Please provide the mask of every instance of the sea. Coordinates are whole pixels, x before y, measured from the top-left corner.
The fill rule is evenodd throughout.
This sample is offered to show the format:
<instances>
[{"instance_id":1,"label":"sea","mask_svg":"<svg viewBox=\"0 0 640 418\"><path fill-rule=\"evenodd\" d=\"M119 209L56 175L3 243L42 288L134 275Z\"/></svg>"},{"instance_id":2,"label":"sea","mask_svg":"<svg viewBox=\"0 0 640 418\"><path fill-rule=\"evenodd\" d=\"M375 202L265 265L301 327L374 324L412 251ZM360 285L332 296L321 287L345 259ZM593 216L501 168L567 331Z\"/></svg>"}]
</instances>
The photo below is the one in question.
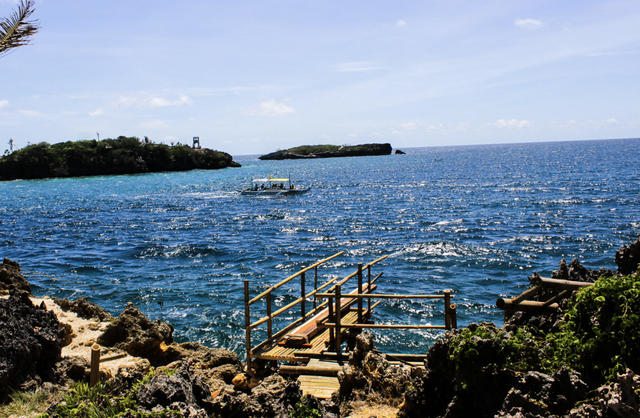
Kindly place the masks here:
<instances>
[{"instance_id":1,"label":"sea","mask_svg":"<svg viewBox=\"0 0 640 418\"><path fill-rule=\"evenodd\" d=\"M345 252L318 268L318 283L355 273L358 263L366 264L387 255L371 269L373 275L384 274L377 280L377 294L440 295L449 289L457 308L458 327L489 320L501 327L504 313L495 307L497 298L516 296L526 289L533 271L549 278L562 260L578 259L585 267L615 269L615 250L636 240L640 234L640 139L409 148L401 155L261 162L256 156L235 156L242 168L147 174L0 182L0 256L19 262L36 295L75 299L82 296L116 316L131 302L151 319L172 323L176 342L197 341L209 347L225 347L245 356L244 281L248 280L251 297L321 259ZM376 324L411 325L445 325L442 300L414 299L386 299L373 311ZM382 330L372 330L379 349L399 353L424 353L444 332L430 329ZM312 188L306 195L283 197L251 197L239 195L238 190L249 186L251 179L270 175L293 178L297 186ZM300 296L300 281L295 279L274 292L273 311L287 305ZM299 305L274 320L274 332L300 316ZM251 322L266 316L266 301L251 305ZM266 338L266 324L252 332L253 345ZM315 276L306 273L306 292L313 288ZM352 279L344 286L350 291L356 284Z\"/></svg>"}]
</instances>

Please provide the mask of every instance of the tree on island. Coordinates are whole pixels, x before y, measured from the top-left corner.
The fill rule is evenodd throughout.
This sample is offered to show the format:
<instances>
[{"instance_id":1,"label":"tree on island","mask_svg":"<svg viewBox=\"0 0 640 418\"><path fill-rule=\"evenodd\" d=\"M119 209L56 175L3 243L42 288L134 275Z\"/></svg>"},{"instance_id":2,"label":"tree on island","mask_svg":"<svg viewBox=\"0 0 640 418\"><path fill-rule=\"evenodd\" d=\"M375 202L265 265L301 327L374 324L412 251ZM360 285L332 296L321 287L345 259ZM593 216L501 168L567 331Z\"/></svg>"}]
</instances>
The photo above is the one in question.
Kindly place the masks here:
<instances>
[{"instance_id":1,"label":"tree on island","mask_svg":"<svg viewBox=\"0 0 640 418\"><path fill-rule=\"evenodd\" d=\"M35 4L33 0L22 0L17 10L10 17L0 20L0 56L3 56L15 48L28 44L32 35L36 33L39 28L37 24L38 20L30 21L26 20L35 12Z\"/></svg>"}]
</instances>

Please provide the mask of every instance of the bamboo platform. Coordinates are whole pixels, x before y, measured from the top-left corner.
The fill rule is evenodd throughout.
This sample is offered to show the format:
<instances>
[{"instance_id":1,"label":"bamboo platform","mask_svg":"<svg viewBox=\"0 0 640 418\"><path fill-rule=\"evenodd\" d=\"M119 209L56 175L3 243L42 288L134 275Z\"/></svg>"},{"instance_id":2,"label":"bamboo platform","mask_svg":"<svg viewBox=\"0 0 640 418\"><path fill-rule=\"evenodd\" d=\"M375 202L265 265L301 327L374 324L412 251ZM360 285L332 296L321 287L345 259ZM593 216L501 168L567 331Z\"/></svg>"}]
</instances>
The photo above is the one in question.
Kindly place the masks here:
<instances>
[{"instance_id":1,"label":"bamboo platform","mask_svg":"<svg viewBox=\"0 0 640 418\"><path fill-rule=\"evenodd\" d=\"M339 382L337 376L338 372L341 368L340 364L334 361L330 361L315 359L311 359L305 367L300 367L300 375L297 380L300 382L300 387L304 395L312 395L319 399L330 399L333 393L339 391ZM305 369L311 371L306 374Z\"/></svg>"},{"instance_id":2,"label":"bamboo platform","mask_svg":"<svg viewBox=\"0 0 640 418\"><path fill-rule=\"evenodd\" d=\"M310 347L294 347L280 346L275 343L257 352L253 353L253 358L258 359L272 361L300 362L307 363L312 359L309 355L316 357L327 351L330 338L330 329L327 328L317 334L309 341ZM358 319L358 314L357 310L351 310L346 313L342 319L342 323L346 325L355 324ZM349 331L349 328L342 328L342 334L346 337Z\"/></svg>"}]
</instances>

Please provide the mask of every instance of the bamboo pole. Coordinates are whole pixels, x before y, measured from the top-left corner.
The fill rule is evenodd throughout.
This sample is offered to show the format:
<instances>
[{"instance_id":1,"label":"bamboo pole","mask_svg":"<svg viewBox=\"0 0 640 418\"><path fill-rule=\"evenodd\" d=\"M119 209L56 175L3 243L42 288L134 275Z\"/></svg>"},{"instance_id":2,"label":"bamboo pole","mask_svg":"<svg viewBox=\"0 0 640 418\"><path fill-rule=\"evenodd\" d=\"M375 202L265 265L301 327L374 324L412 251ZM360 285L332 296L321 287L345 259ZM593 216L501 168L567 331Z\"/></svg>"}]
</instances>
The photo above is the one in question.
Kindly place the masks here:
<instances>
[{"instance_id":1,"label":"bamboo pole","mask_svg":"<svg viewBox=\"0 0 640 418\"><path fill-rule=\"evenodd\" d=\"M507 311L523 311L528 312L547 313L551 313L555 311L558 307L558 303L553 303L549 305L545 305L545 302L528 301L524 300L516 304L513 303L512 299L498 299L496 304L498 308Z\"/></svg>"},{"instance_id":2,"label":"bamboo pole","mask_svg":"<svg viewBox=\"0 0 640 418\"><path fill-rule=\"evenodd\" d=\"M317 291L318 275L318 268L316 265L315 269L314 282L314 290ZM316 308L317 300L317 298L314 294L314 309Z\"/></svg>"},{"instance_id":3,"label":"bamboo pole","mask_svg":"<svg viewBox=\"0 0 640 418\"><path fill-rule=\"evenodd\" d=\"M457 319L456 306L455 304L451 304L450 306L451 320L452 324L451 324L453 329L457 329Z\"/></svg>"},{"instance_id":4,"label":"bamboo pole","mask_svg":"<svg viewBox=\"0 0 640 418\"><path fill-rule=\"evenodd\" d=\"M269 319L267 323L268 331L267 336L268 334L268 340L272 340L272 302L271 293L268 293L266 296L267 312L267 316Z\"/></svg>"},{"instance_id":5,"label":"bamboo pole","mask_svg":"<svg viewBox=\"0 0 640 418\"><path fill-rule=\"evenodd\" d=\"M445 290L444 294L445 314L445 329L450 330L451 328L450 307L450 292L449 290Z\"/></svg>"},{"instance_id":6,"label":"bamboo pole","mask_svg":"<svg viewBox=\"0 0 640 418\"><path fill-rule=\"evenodd\" d=\"M567 290L577 290L584 287L588 287L594 284L589 282L584 282L564 280L545 278L539 276L533 277L533 283L538 286L549 288L553 288Z\"/></svg>"},{"instance_id":7,"label":"bamboo pole","mask_svg":"<svg viewBox=\"0 0 640 418\"><path fill-rule=\"evenodd\" d=\"M368 289L371 289L372 282L371 279L371 266L367 267L367 277ZM370 313L371 309L371 298L369 298L367 299L368 303L368 310ZM360 291L359 293L361 293Z\"/></svg>"},{"instance_id":8,"label":"bamboo pole","mask_svg":"<svg viewBox=\"0 0 640 418\"><path fill-rule=\"evenodd\" d=\"M305 288L306 276L305 271L302 271L301 275L300 273L301 281L301 317L304 318L305 316L305 307L306 301Z\"/></svg>"},{"instance_id":9,"label":"bamboo pole","mask_svg":"<svg viewBox=\"0 0 640 418\"><path fill-rule=\"evenodd\" d=\"M252 349L251 348L251 341L250 312L249 289L249 282L246 278L244 281L244 288L245 310L245 317L246 339L246 355L247 373L250 374L252 373L251 362Z\"/></svg>"},{"instance_id":10,"label":"bamboo pole","mask_svg":"<svg viewBox=\"0 0 640 418\"><path fill-rule=\"evenodd\" d=\"M305 272L314 268L344 253L344 251L335 254L327 258L323 259L308 267L304 268L300 271L289 277L276 284L254 298L249 301L249 305L250 305L261 299L263 297L268 293L273 291L295 278L299 275L304 271Z\"/></svg>"},{"instance_id":11,"label":"bamboo pole","mask_svg":"<svg viewBox=\"0 0 640 418\"><path fill-rule=\"evenodd\" d=\"M523 300L525 300L532 296L536 295L541 290L542 290L540 286L535 286L531 288L523 292L523 293L516 297L512 299L513 303L517 303Z\"/></svg>"},{"instance_id":12,"label":"bamboo pole","mask_svg":"<svg viewBox=\"0 0 640 418\"><path fill-rule=\"evenodd\" d=\"M568 289L563 291L557 295L544 302L544 307L549 306L557 302L570 296L573 291L574 290Z\"/></svg>"},{"instance_id":13,"label":"bamboo pole","mask_svg":"<svg viewBox=\"0 0 640 418\"><path fill-rule=\"evenodd\" d=\"M358 263L358 294L362 294L362 282L363 278L362 273L362 263ZM362 298L358 298L358 323L362 323L363 322L362 317L362 313L363 307L362 302Z\"/></svg>"},{"instance_id":14,"label":"bamboo pole","mask_svg":"<svg viewBox=\"0 0 640 418\"><path fill-rule=\"evenodd\" d=\"M100 363L102 363L126 357L129 354L127 353L118 353L120 354L116 354L109 356L100 358Z\"/></svg>"},{"instance_id":15,"label":"bamboo pole","mask_svg":"<svg viewBox=\"0 0 640 418\"><path fill-rule=\"evenodd\" d=\"M94 386L98 383L99 379L100 354L100 346L94 343L91 348L91 357L90 380L90 387Z\"/></svg>"},{"instance_id":16,"label":"bamboo pole","mask_svg":"<svg viewBox=\"0 0 640 418\"><path fill-rule=\"evenodd\" d=\"M333 298L329 298L328 301L329 302L328 307L329 311L328 314L328 318L334 318L334 311ZM334 328L330 327L329 330L329 347L333 347L335 343ZM320 326L320 322L316 325Z\"/></svg>"},{"instance_id":17,"label":"bamboo pole","mask_svg":"<svg viewBox=\"0 0 640 418\"><path fill-rule=\"evenodd\" d=\"M336 293L335 319L336 323L335 324L335 342L336 340L335 350L338 355L339 359L341 355L341 285L336 286Z\"/></svg>"}]
</instances>

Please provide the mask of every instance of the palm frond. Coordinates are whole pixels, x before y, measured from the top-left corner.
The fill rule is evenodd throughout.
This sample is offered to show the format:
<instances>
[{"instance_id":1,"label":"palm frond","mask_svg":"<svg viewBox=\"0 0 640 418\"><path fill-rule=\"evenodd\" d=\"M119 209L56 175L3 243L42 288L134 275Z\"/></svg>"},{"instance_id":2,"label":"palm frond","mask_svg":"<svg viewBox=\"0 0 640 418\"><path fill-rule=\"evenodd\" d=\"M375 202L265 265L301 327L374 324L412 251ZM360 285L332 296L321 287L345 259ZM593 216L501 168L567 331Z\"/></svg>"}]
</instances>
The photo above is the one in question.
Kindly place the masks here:
<instances>
[{"instance_id":1,"label":"palm frond","mask_svg":"<svg viewBox=\"0 0 640 418\"><path fill-rule=\"evenodd\" d=\"M21 0L19 7L10 17L0 20L0 56L4 55L14 48L28 44L30 40L29 37L37 32L39 28L37 20L31 21L26 21L33 13L35 9L35 4L33 0Z\"/></svg>"}]
</instances>

